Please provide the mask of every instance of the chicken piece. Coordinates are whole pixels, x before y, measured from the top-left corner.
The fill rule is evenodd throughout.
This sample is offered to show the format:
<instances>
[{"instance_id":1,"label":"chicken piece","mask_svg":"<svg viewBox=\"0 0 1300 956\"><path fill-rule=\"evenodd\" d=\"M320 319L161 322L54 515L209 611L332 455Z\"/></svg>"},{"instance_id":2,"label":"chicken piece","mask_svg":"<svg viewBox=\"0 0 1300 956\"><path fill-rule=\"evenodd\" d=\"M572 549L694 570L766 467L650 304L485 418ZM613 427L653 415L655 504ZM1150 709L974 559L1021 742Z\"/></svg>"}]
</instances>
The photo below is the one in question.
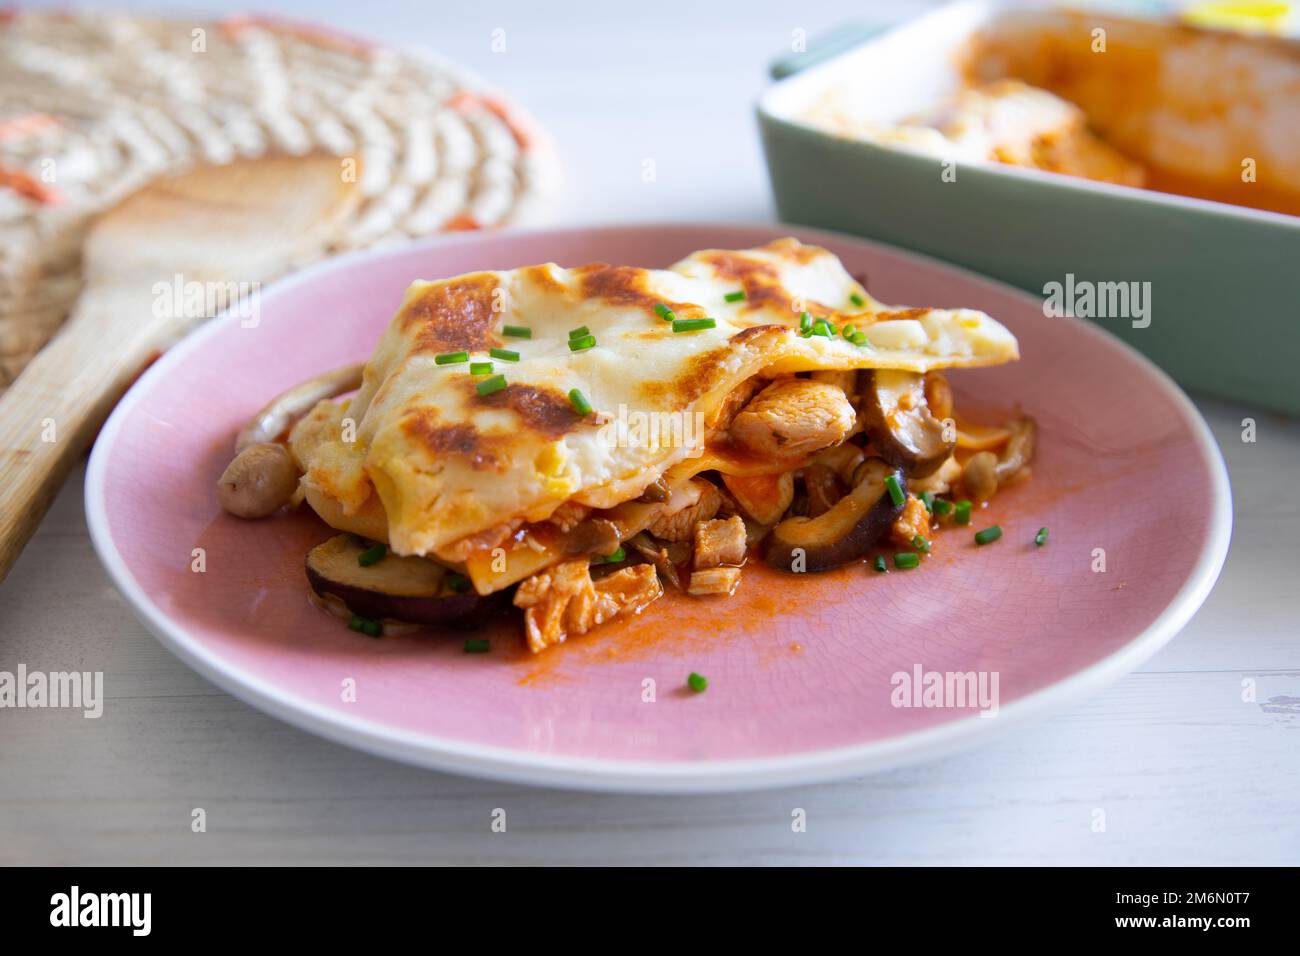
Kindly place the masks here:
<instances>
[{"instance_id":1,"label":"chicken piece","mask_svg":"<svg viewBox=\"0 0 1300 956\"><path fill-rule=\"evenodd\" d=\"M749 401L764 383L764 380L754 377L741 382L730 391L706 422L706 427L711 429L726 430L730 425L735 416Z\"/></svg>"},{"instance_id":2,"label":"chicken piece","mask_svg":"<svg viewBox=\"0 0 1300 956\"><path fill-rule=\"evenodd\" d=\"M723 482L743 512L760 525L776 525L791 506L794 494L794 476L791 471L779 474L744 476L722 475Z\"/></svg>"},{"instance_id":3,"label":"chicken piece","mask_svg":"<svg viewBox=\"0 0 1300 956\"><path fill-rule=\"evenodd\" d=\"M585 634L592 628L622 613L638 613L664 593L653 565L643 564L621 569L593 582L588 560L579 559L561 563L522 582L515 593L514 604L525 609L525 628L529 648L534 654L565 641L568 636Z\"/></svg>"},{"instance_id":4,"label":"chicken piece","mask_svg":"<svg viewBox=\"0 0 1300 956\"><path fill-rule=\"evenodd\" d=\"M737 515L726 519L716 519L698 522L695 527L694 566L696 570L712 568L724 565L739 565L744 562L746 550L746 531L743 519Z\"/></svg>"},{"instance_id":5,"label":"chicken piece","mask_svg":"<svg viewBox=\"0 0 1300 956\"><path fill-rule=\"evenodd\" d=\"M928 538L930 533L930 515L923 502L917 496L908 494L902 514L891 527L891 537L900 546L911 547L916 536Z\"/></svg>"},{"instance_id":6,"label":"chicken piece","mask_svg":"<svg viewBox=\"0 0 1300 956\"><path fill-rule=\"evenodd\" d=\"M857 384L858 372L855 368L847 370L822 370L814 371L811 375L811 380L836 386L840 388L851 403L857 397L858 391Z\"/></svg>"},{"instance_id":7,"label":"chicken piece","mask_svg":"<svg viewBox=\"0 0 1300 956\"><path fill-rule=\"evenodd\" d=\"M839 386L818 381L796 378L775 382L756 395L736 416L730 427L730 435L746 449L768 458L796 458L839 443L846 438L855 422L855 411Z\"/></svg>"},{"instance_id":8,"label":"chicken piece","mask_svg":"<svg viewBox=\"0 0 1300 956\"><path fill-rule=\"evenodd\" d=\"M720 508L722 499L717 487L705 479L693 478L689 482L673 488L663 509L647 528L652 535L667 541L687 541L691 539L697 522L713 518Z\"/></svg>"},{"instance_id":9,"label":"chicken piece","mask_svg":"<svg viewBox=\"0 0 1300 956\"><path fill-rule=\"evenodd\" d=\"M687 593L698 596L713 595L729 595L734 592L740 581L741 571L740 567L716 567L694 571L691 575Z\"/></svg>"}]
</instances>

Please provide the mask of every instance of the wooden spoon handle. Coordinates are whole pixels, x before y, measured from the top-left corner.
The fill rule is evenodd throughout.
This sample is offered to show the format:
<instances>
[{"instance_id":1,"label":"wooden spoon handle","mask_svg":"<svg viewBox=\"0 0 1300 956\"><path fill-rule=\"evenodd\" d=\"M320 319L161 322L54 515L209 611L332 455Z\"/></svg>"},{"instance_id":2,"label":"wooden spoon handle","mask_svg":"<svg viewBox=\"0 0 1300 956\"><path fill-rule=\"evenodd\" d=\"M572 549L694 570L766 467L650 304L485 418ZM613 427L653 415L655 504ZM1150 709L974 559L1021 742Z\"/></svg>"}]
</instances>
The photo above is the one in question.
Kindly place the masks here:
<instances>
[{"instance_id":1,"label":"wooden spoon handle","mask_svg":"<svg viewBox=\"0 0 1300 956\"><path fill-rule=\"evenodd\" d=\"M154 355L168 344L167 324L158 321L149 313L149 300L135 291L89 289L59 334L34 358L0 399L0 582L5 577L75 463L91 443L117 400ZM138 323L130 320L132 312L140 316Z\"/></svg>"}]
</instances>

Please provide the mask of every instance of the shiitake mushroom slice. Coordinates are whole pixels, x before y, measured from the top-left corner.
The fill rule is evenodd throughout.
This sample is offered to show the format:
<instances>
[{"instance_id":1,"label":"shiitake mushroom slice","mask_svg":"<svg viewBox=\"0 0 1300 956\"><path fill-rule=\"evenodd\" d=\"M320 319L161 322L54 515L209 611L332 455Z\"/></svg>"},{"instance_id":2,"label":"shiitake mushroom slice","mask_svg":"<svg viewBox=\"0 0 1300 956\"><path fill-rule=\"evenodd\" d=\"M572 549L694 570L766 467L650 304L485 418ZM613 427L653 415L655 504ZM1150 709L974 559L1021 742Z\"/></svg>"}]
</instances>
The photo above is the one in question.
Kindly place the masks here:
<instances>
[{"instance_id":1,"label":"shiitake mushroom slice","mask_svg":"<svg viewBox=\"0 0 1300 956\"><path fill-rule=\"evenodd\" d=\"M373 543L349 534L339 534L313 548L306 557L306 573L312 589L323 598L331 596L341 601L354 615L374 620L390 619L417 624L436 625L462 619L477 609L484 600L470 588L456 586L457 580L468 583L465 579L452 577L453 572L426 558L388 554L368 566L361 566L358 557L373 547Z\"/></svg>"},{"instance_id":2,"label":"shiitake mushroom slice","mask_svg":"<svg viewBox=\"0 0 1300 956\"><path fill-rule=\"evenodd\" d=\"M767 542L764 559L772 567L787 571L804 570L811 572L827 570L864 557L903 512L903 505L894 503L885 481L892 475L897 481L900 489L906 494L905 478L902 470L878 457L865 459L855 472L855 486L827 511L816 517L795 516L787 518L775 527Z\"/></svg>"},{"instance_id":3,"label":"shiitake mushroom slice","mask_svg":"<svg viewBox=\"0 0 1300 956\"><path fill-rule=\"evenodd\" d=\"M924 375L911 372L879 369L866 375L863 395L867 432L882 457L905 472L907 476L920 479L933 474L950 456L955 445L955 434L946 435L943 422L930 411L925 394Z\"/></svg>"}]
</instances>

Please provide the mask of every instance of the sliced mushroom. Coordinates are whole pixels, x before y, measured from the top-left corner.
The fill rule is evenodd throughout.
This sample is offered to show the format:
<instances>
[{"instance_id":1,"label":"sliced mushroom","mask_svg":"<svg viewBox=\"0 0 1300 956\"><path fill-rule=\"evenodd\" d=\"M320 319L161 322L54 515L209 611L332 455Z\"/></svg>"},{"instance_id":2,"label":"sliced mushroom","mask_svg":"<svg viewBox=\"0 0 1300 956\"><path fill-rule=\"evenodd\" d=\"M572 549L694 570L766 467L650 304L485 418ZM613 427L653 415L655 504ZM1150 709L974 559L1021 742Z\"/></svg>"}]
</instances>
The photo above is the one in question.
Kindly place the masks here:
<instances>
[{"instance_id":1,"label":"sliced mushroom","mask_svg":"<svg viewBox=\"0 0 1300 956\"><path fill-rule=\"evenodd\" d=\"M468 581L429 559L388 554L370 566L362 566L358 558L374 545L353 535L340 534L310 550L306 559L307 576L313 590L321 597L338 599L355 615L374 620L388 619L426 625L435 625L463 618L477 608L483 599L470 588Z\"/></svg>"},{"instance_id":2,"label":"sliced mushroom","mask_svg":"<svg viewBox=\"0 0 1300 956\"><path fill-rule=\"evenodd\" d=\"M614 522L603 518L587 518L574 527L567 535L565 541L565 552L572 555L609 555L618 550L621 541L618 527Z\"/></svg>"},{"instance_id":3,"label":"sliced mushroom","mask_svg":"<svg viewBox=\"0 0 1300 956\"><path fill-rule=\"evenodd\" d=\"M903 505L895 504L885 481L892 475L905 493L903 472L882 459L873 457L868 459L857 469L857 484L828 511L817 517L790 517L776 526L767 544L765 559L769 565L787 571L805 570L814 572L830 569L865 556L880 537L887 532L903 511Z\"/></svg>"},{"instance_id":4,"label":"sliced mushroom","mask_svg":"<svg viewBox=\"0 0 1300 956\"><path fill-rule=\"evenodd\" d=\"M813 463L803 470L804 484L809 498L808 516L815 518L830 510L843 495L843 486L836 474L828 465Z\"/></svg>"},{"instance_id":5,"label":"sliced mushroom","mask_svg":"<svg viewBox=\"0 0 1300 956\"><path fill-rule=\"evenodd\" d=\"M1033 418L1023 417L1008 424L1010 437L1000 456L986 450L978 452L967 461L962 471L962 482L967 492L973 500L982 501L991 498L998 488L1009 481L1028 464L1033 455L1036 438L1036 424Z\"/></svg>"},{"instance_id":6,"label":"sliced mushroom","mask_svg":"<svg viewBox=\"0 0 1300 956\"><path fill-rule=\"evenodd\" d=\"M290 501L298 485L298 471L290 453L283 445L271 442L262 442L245 447L227 466L217 483L218 502L227 513L243 518L260 518L270 515Z\"/></svg>"},{"instance_id":7,"label":"sliced mushroom","mask_svg":"<svg viewBox=\"0 0 1300 956\"><path fill-rule=\"evenodd\" d=\"M357 364L329 372L302 383L281 394L256 414L236 438L236 454L218 479L218 501L227 512L243 518L259 518L269 515L290 501L298 484L298 471L289 451L276 442L294 420L305 414L319 402L356 389L361 384L363 365Z\"/></svg>"},{"instance_id":8,"label":"sliced mushroom","mask_svg":"<svg viewBox=\"0 0 1300 956\"><path fill-rule=\"evenodd\" d=\"M955 444L955 435L948 437L943 422L932 414L926 400L924 376L911 372L879 369L870 374L864 393L864 408L867 418L868 434L886 460L900 468L910 477L923 478L937 470L949 456Z\"/></svg>"},{"instance_id":9,"label":"sliced mushroom","mask_svg":"<svg viewBox=\"0 0 1300 956\"><path fill-rule=\"evenodd\" d=\"M999 460L997 468L997 476L1000 483L1004 483L1028 464L1034 455L1036 443L1036 422L1032 417L1024 416L1010 423L1011 437Z\"/></svg>"},{"instance_id":10,"label":"sliced mushroom","mask_svg":"<svg viewBox=\"0 0 1300 956\"><path fill-rule=\"evenodd\" d=\"M359 388L362 382L364 365L354 364L325 373L303 382L280 394L259 411L236 438L236 453L253 444L275 441L293 421L310 411L318 402L341 395Z\"/></svg>"}]
</instances>

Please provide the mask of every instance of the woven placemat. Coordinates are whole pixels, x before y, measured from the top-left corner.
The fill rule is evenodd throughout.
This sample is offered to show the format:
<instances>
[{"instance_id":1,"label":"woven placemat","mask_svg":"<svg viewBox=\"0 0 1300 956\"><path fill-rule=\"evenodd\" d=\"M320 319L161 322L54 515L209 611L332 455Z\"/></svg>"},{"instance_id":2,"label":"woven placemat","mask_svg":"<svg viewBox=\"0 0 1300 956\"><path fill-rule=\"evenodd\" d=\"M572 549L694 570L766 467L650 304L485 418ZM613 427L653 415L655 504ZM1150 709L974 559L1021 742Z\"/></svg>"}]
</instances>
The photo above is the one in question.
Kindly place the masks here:
<instances>
[{"instance_id":1,"label":"woven placemat","mask_svg":"<svg viewBox=\"0 0 1300 956\"><path fill-rule=\"evenodd\" d=\"M339 231L330 253L437 232L532 222L554 192L555 160L545 140L527 119L473 76L445 62L382 47L313 27L247 16L204 22L123 15L0 11L0 259L0 389L13 380L69 313L81 286L80 251L86 229L95 216L153 179L198 165L271 155L325 153L340 157L341 175L356 174L361 200Z\"/></svg>"}]
</instances>

